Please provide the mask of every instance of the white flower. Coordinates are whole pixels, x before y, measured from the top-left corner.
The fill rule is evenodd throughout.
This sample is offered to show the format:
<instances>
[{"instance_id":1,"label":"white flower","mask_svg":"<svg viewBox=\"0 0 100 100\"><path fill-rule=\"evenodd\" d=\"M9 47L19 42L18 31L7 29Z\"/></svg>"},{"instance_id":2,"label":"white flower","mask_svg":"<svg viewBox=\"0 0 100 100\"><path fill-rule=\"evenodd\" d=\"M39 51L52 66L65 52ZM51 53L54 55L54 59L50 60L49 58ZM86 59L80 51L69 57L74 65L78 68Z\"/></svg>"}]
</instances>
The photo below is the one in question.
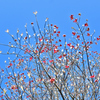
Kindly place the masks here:
<instances>
[{"instance_id":1,"label":"white flower","mask_svg":"<svg viewBox=\"0 0 100 100\"><path fill-rule=\"evenodd\" d=\"M19 33L19 30L17 28L17 33Z\"/></svg>"},{"instance_id":2,"label":"white flower","mask_svg":"<svg viewBox=\"0 0 100 100\"><path fill-rule=\"evenodd\" d=\"M23 33L20 35L23 36Z\"/></svg>"},{"instance_id":3,"label":"white flower","mask_svg":"<svg viewBox=\"0 0 100 100\"><path fill-rule=\"evenodd\" d=\"M10 57L7 58L10 59Z\"/></svg>"},{"instance_id":4,"label":"white flower","mask_svg":"<svg viewBox=\"0 0 100 100\"><path fill-rule=\"evenodd\" d=\"M48 19L47 17L45 21L49 20Z\"/></svg>"},{"instance_id":5,"label":"white flower","mask_svg":"<svg viewBox=\"0 0 100 100\"><path fill-rule=\"evenodd\" d=\"M74 48L77 49L77 46Z\"/></svg>"},{"instance_id":6,"label":"white flower","mask_svg":"<svg viewBox=\"0 0 100 100\"><path fill-rule=\"evenodd\" d=\"M16 76L16 73L13 75Z\"/></svg>"},{"instance_id":7,"label":"white flower","mask_svg":"<svg viewBox=\"0 0 100 100\"><path fill-rule=\"evenodd\" d=\"M23 86L19 87L22 89L23 92Z\"/></svg>"},{"instance_id":8,"label":"white flower","mask_svg":"<svg viewBox=\"0 0 100 100\"><path fill-rule=\"evenodd\" d=\"M79 46L79 43L76 45Z\"/></svg>"},{"instance_id":9,"label":"white flower","mask_svg":"<svg viewBox=\"0 0 100 100\"><path fill-rule=\"evenodd\" d=\"M6 63L6 59L4 62Z\"/></svg>"},{"instance_id":10,"label":"white flower","mask_svg":"<svg viewBox=\"0 0 100 100\"><path fill-rule=\"evenodd\" d=\"M28 76L30 79L31 75L31 74L32 73L28 72Z\"/></svg>"},{"instance_id":11,"label":"white flower","mask_svg":"<svg viewBox=\"0 0 100 100\"><path fill-rule=\"evenodd\" d=\"M1 51L0 51L1 54L3 52Z\"/></svg>"},{"instance_id":12,"label":"white flower","mask_svg":"<svg viewBox=\"0 0 100 100\"><path fill-rule=\"evenodd\" d=\"M66 60L66 57L64 57L64 60Z\"/></svg>"},{"instance_id":13,"label":"white flower","mask_svg":"<svg viewBox=\"0 0 100 100\"><path fill-rule=\"evenodd\" d=\"M37 34L37 36L40 36L40 34Z\"/></svg>"},{"instance_id":14,"label":"white flower","mask_svg":"<svg viewBox=\"0 0 100 100\"><path fill-rule=\"evenodd\" d=\"M26 33L27 34L28 34L27 30Z\"/></svg>"},{"instance_id":15,"label":"white flower","mask_svg":"<svg viewBox=\"0 0 100 100\"><path fill-rule=\"evenodd\" d=\"M100 78L100 73L98 75Z\"/></svg>"},{"instance_id":16,"label":"white flower","mask_svg":"<svg viewBox=\"0 0 100 100\"><path fill-rule=\"evenodd\" d=\"M12 44L11 47L14 47Z\"/></svg>"},{"instance_id":17,"label":"white flower","mask_svg":"<svg viewBox=\"0 0 100 100\"><path fill-rule=\"evenodd\" d=\"M35 32L33 35L36 36Z\"/></svg>"},{"instance_id":18,"label":"white flower","mask_svg":"<svg viewBox=\"0 0 100 100\"><path fill-rule=\"evenodd\" d=\"M80 77L77 77L77 79L80 79Z\"/></svg>"},{"instance_id":19,"label":"white flower","mask_svg":"<svg viewBox=\"0 0 100 100\"><path fill-rule=\"evenodd\" d=\"M82 26L84 27L84 23Z\"/></svg>"},{"instance_id":20,"label":"white flower","mask_svg":"<svg viewBox=\"0 0 100 100\"><path fill-rule=\"evenodd\" d=\"M19 81L22 81L23 80L22 76Z\"/></svg>"},{"instance_id":21,"label":"white flower","mask_svg":"<svg viewBox=\"0 0 100 100\"><path fill-rule=\"evenodd\" d=\"M27 27L27 23L26 22L25 29Z\"/></svg>"},{"instance_id":22,"label":"white flower","mask_svg":"<svg viewBox=\"0 0 100 100\"><path fill-rule=\"evenodd\" d=\"M61 51L63 52L63 48Z\"/></svg>"},{"instance_id":23,"label":"white flower","mask_svg":"<svg viewBox=\"0 0 100 100\"><path fill-rule=\"evenodd\" d=\"M65 71L66 70L62 69L62 72L65 73Z\"/></svg>"},{"instance_id":24,"label":"white flower","mask_svg":"<svg viewBox=\"0 0 100 100\"><path fill-rule=\"evenodd\" d=\"M66 64L62 63L62 67L63 66Z\"/></svg>"},{"instance_id":25,"label":"white flower","mask_svg":"<svg viewBox=\"0 0 100 100\"><path fill-rule=\"evenodd\" d=\"M9 33L9 32L8 28L5 32Z\"/></svg>"},{"instance_id":26,"label":"white flower","mask_svg":"<svg viewBox=\"0 0 100 100\"><path fill-rule=\"evenodd\" d=\"M39 12L36 11L32 13L36 14L35 15Z\"/></svg>"},{"instance_id":27,"label":"white flower","mask_svg":"<svg viewBox=\"0 0 100 100\"><path fill-rule=\"evenodd\" d=\"M53 30L56 31L56 29Z\"/></svg>"},{"instance_id":28,"label":"white flower","mask_svg":"<svg viewBox=\"0 0 100 100\"><path fill-rule=\"evenodd\" d=\"M32 88L33 92L35 91L35 88Z\"/></svg>"},{"instance_id":29,"label":"white flower","mask_svg":"<svg viewBox=\"0 0 100 100\"><path fill-rule=\"evenodd\" d=\"M73 86L73 84L70 85Z\"/></svg>"},{"instance_id":30,"label":"white flower","mask_svg":"<svg viewBox=\"0 0 100 100\"><path fill-rule=\"evenodd\" d=\"M59 75L63 76L63 73L62 73Z\"/></svg>"},{"instance_id":31,"label":"white flower","mask_svg":"<svg viewBox=\"0 0 100 100\"><path fill-rule=\"evenodd\" d=\"M69 48L72 49L72 47Z\"/></svg>"},{"instance_id":32,"label":"white flower","mask_svg":"<svg viewBox=\"0 0 100 100\"><path fill-rule=\"evenodd\" d=\"M4 93L5 96L6 90L7 89L3 89Z\"/></svg>"},{"instance_id":33,"label":"white flower","mask_svg":"<svg viewBox=\"0 0 100 100\"><path fill-rule=\"evenodd\" d=\"M29 35L29 38L31 38L31 35Z\"/></svg>"},{"instance_id":34,"label":"white flower","mask_svg":"<svg viewBox=\"0 0 100 100\"><path fill-rule=\"evenodd\" d=\"M68 42L65 42L65 46L67 43Z\"/></svg>"},{"instance_id":35,"label":"white flower","mask_svg":"<svg viewBox=\"0 0 100 100\"><path fill-rule=\"evenodd\" d=\"M90 88L89 84L88 87L89 88Z\"/></svg>"}]
</instances>

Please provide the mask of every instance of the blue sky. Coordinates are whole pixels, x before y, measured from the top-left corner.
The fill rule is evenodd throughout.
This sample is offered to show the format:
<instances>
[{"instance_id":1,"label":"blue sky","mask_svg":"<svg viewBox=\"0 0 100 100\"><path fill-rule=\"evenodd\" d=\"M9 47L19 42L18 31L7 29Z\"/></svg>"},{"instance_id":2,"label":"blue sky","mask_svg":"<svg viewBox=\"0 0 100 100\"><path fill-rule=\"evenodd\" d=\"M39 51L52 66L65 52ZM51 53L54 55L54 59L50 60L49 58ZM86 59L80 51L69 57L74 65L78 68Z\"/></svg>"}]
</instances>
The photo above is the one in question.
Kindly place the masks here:
<instances>
[{"instance_id":1,"label":"blue sky","mask_svg":"<svg viewBox=\"0 0 100 100\"><path fill-rule=\"evenodd\" d=\"M73 26L75 26L76 27L72 21L71 21L69 16L73 13L74 17L78 18L78 13L80 13L82 14L81 18L81 22L83 25L86 21L84 20L88 19L89 20L88 22L90 29L90 34L93 33L94 30L96 30L96 32L95 36L99 36L100 34L100 0L0 0L0 43L8 44L9 40L10 42L12 38L5 32L8 28L9 29L11 34L16 35L17 29L21 30L20 31L20 33L25 33L25 29L24 25L27 23L29 35L30 34L32 33L31 22L34 22L36 27L36 21L33 12L36 11L38 12L37 16L39 24L42 30L46 17L50 18L49 19L49 23L51 23L58 26L60 31L61 31L61 36L64 34L66 34L67 42L72 35L72 33L70 32L74 31L70 28ZM4 61L8 59L9 55L0 55L0 67L3 68L5 67ZM100 52L100 40L99 43L97 46L94 45L92 50ZM2 52L6 52L8 47L0 46L0 50L2 50ZM63 39L62 36L61 39Z\"/></svg>"},{"instance_id":2,"label":"blue sky","mask_svg":"<svg viewBox=\"0 0 100 100\"><path fill-rule=\"evenodd\" d=\"M34 13L33 15L34 10L38 12L37 16L41 29L43 29L43 27L46 17L48 17L50 23L55 24L58 26L60 31L61 31L61 35L64 34L68 35L67 36L67 41L70 37L71 39L71 31L72 33L71 27L74 25L70 19L69 17L72 13L76 18L78 17L78 13L81 13L82 15L81 20L82 24L84 24L86 19L90 20L88 21L90 29L90 33L94 33L93 32L95 28L96 32L95 36L96 36L100 35L99 31L100 24L99 26L100 20L100 0L0 0L0 43L8 44L9 41L11 41L11 37L6 33L5 34L5 30L9 29L11 34L15 35L18 28L20 31L20 33L25 33L25 28L24 26L27 22L28 27L28 31L31 33L32 32L31 25L30 23L32 22L36 23ZM0 55L0 66L3 67L4 67L4 60L6 60L8 56ZM97 49L99 52L99 48L100 42L97 47L94 46L93 48L96 52ZM1 49L4 53L7 49L4 47L0 46L0 51Z\"/></svg>"}]
</instances>

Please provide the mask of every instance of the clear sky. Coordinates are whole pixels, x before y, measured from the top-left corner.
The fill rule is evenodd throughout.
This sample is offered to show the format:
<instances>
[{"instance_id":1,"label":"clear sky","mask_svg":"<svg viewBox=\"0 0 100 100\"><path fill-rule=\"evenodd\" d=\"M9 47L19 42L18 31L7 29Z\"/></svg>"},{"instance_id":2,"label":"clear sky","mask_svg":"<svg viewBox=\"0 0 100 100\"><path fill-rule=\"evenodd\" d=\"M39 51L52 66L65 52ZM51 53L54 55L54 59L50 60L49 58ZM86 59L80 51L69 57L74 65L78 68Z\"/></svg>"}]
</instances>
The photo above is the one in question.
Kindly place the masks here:
<instances>
[{"instance_id":1,"label":"clear sky","mask_svg":"<svg viewBox=\"0 0 100 100\"><path fill-rule=\"evenodd\" d=\"M31 33L32 32L31 25L30 23L32 22L36 23L34 14L32 13L35 11L39 12L38 13L37 15L40 27L43 28L44 23L47 16L49 18L49 22L58 26L60 31L61 31L61 35L64 34L68 35L67 36L67 41L70 37L71 39L71 31L72 33L71 27L74 25L70 19L69 17L72 13L76 18L78 17L78 13L80 13L82 14L81 21L83 25L85 23L85 19L86 19L90 20L88 21L90 29L90 33L94 33L93 32L95 28L96 32L95 36L96 36L100 35L100 14L100 0L0 0L0 43L8 44L8 43L11 39L11 37L4 31L8 29L9 29L11 34L15 35L18 28L19 29L21 34L21 32L25 33L25 28L24 26L27 22L28 27L28 31ZM4 67L4 60L6 60L8 56L0 55L0 66L3 67ZM100 48L99 50L100 43L95 47L94 45L93 49L96 51L97 49L99 52ZM4 47L0 46L0 51L1 49L4 52L8 50Z\"/></svg>"},{"instance_id":2,"label":"clear sky","mask_svg":"<svg viewBox=\"0 0 100 100\"><path fill-rule=\"evenodd\" d=\"M99 36L100 34L100 0L0 0L0 43L8 44L9 40L10 42L12 38L5 32L8 28L9 29L11 34L16 35L17 29L21 30L20 31L20 33L25 33L25 29L24 25L27 23L29 35L30 34L32 33L31 22L34 22L36 27L36 21L33 12L36 11L38 12L37 16L39 24L42 30L46 17L50 18L49 19L49 23L51 23L58 26L60 31L61 31L61 36L64 34L66 34L67 41L71 38L73 29L72 31L71 27L76 25L71 21L69 16L73 13L74 17L78 18L78 13L80 13L82 14L81 18L81 22L83 25L86 21L86 19L90 20L88 22L90 29L90 34L93 33L94 29L96 31L95 36ZM0 67L3 68L5 67L4 61L8 59L9 55L0 55ZM93 50L96 51L98 51L100 54L100 40L99 43L97 46L93 46ZM7 52L7 47L1 46L0 45L0 49L3 53ZM62 36L61 39L63 39Z\"/></svg>"}]
</instances>

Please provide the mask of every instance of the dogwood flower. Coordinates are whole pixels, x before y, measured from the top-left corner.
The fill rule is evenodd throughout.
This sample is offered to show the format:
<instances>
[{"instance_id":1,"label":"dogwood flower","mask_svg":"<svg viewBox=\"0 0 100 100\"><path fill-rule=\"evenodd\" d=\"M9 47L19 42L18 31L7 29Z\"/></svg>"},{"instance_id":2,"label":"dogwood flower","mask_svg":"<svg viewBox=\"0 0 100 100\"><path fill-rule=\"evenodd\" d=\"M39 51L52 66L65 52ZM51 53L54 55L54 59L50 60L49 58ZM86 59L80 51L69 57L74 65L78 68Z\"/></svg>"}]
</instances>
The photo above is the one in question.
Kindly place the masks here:
<instances>
[{"instance_id":1,"label":"dogwood flower","mask_svg":"<svg viewBox=\"0 0 100 100\"><path fill-rule=\"evenodd\" d=\"M6 89L3 89L4 94L5 96L6 90Z\"/></svg>"},{"instance_id":2,"label":"dogwood flower","mask_svg":"<svg viewBox=\"0 0 100 100\"><path fill-rule=\"evenodd\" d=\"M9 32L8 28L5 32L9 33Z\"/></svg>"},{"instance_id":3,"label":"dogwood flower","mask_svg":"<svg viewBox=\"0 0 100 100\"><path fill-rule=\"evenodd\" d=\"M52 83L56 80L53 78L51 78L50 81Z\"/></svg>"},{"instance_id":4,"label":"dogwood flower","mask_svg":"<svg viewBox=\"0 0 100 100\"><path fill-rule=\"evenodd\" d=\"M39 12L36 11L32 13L36 14L35 15Z\"/></svg>"}]
</instances>

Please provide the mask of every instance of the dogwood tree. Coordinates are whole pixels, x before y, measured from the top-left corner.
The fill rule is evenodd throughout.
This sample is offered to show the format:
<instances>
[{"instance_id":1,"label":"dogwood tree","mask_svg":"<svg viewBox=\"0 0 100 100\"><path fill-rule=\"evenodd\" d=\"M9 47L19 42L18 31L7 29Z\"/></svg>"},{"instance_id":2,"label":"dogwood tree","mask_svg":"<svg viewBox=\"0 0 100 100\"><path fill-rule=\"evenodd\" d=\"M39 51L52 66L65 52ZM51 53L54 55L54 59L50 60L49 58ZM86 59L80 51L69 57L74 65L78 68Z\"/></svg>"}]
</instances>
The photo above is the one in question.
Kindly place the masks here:
<instances>
[{"instance_id":1,"label":"dogwood tree","mask_svg":"<svg viewBox=\"0 0 100 100\"><path fill-rule=\"evenodd\" d=\"M76 19L75 20L74 15L71 15L70 18L77 27L71 27L73 31L72 32L72 39L67 44L66 37L67 39L66 34L64 34L60 33L60 31L57 25L49 24L49 22L48 18L46 18L43 31L42 32L40 28L37 19L37 12L34 12L38 29L38 33L35 29L34 23L33 22L31 23L33 32L33 34L29 34L27 30L27 24L25 25L26 31L24 34L17 30L16 36L12 35L8 29L5 31L12 37L13 41L14 42L10 42L6 45L7 44L0 44L1 45L9 47L9 48L5 54L10 55L15 55L15 58L11 59L9 56L8 60L10 61L5 61L5 68L0 68L0 96L1 100L99 100L100 88L100 54L96 51L92 51L91 47L92 49L93 43L97 45L99 40L100 40L100 35L96 38L94 38L94 36L95 30L93 34L90 33L90 29L88 25L88 20L82 25L80 25L80 21L81 13L78 14L80 18ZM62 34L63 40L58 36ZM0 53L4 55L4 53L1 49Z\"/></svg>"}]
</instances>

